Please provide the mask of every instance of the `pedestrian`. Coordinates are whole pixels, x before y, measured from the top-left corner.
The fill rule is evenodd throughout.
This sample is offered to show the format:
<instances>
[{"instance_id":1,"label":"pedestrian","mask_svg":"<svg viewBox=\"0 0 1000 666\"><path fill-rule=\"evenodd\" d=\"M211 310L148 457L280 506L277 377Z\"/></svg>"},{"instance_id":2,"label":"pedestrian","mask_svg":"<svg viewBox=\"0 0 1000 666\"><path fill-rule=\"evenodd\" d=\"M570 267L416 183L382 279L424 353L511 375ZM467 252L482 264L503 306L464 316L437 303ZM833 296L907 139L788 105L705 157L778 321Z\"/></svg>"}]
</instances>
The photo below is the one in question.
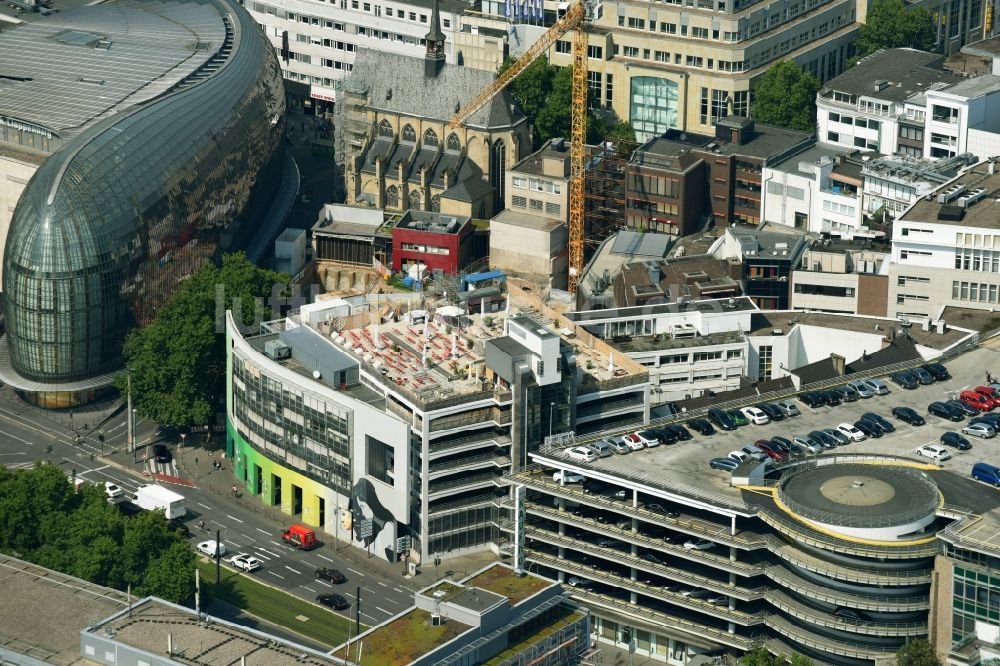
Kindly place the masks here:
<instances>
[{"instance_id":1,"label":"pedestrian","mask_svg":"<svg viewBox=\"0 0 1000 666\"><path fill-rule=\"evenodd\" d=\"M234 484L232 487L232 494L235 498L237 495L237 486Z\"/></svg>"},{"instance_id":2,"label":"pedestrian","mask_svg":"<svg viewBox=\"0 0 1000 666\"><path fill-rule=\"evenodd\" d=\"M986 373L986 383L988 384L992 383L992 377L990 372L988 370Z\"/></svg>"},{"instance_id":3,"label":"pedestrian","mask_svg":"<svg viewBox=\"0 0 1000 666\"><path fill-rule=\"evenodd\" d=\"M205 525L204 520L200 520L199 522L199 526L202 531L205 531Z\"/></svg>"}]
</instances>

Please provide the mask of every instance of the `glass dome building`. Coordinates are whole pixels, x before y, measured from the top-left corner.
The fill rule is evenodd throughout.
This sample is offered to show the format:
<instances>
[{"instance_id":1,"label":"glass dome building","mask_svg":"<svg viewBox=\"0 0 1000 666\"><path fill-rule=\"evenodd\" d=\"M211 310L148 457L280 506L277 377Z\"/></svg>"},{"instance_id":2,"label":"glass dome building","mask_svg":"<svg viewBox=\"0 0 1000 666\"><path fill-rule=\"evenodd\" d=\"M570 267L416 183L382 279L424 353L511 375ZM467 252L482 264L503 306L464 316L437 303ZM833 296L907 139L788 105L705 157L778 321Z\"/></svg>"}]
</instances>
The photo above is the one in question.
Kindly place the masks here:
<instances>
[{"instance_id":1,"label":"glass dome building","mask_svg":"<svg viewBox=\"0 0 1000 666\"><path fill-rule=\"evenodd\" d=\"M129 0L80 9L81 27L74 26L74 40L86 41L87 34L113 43L115 31L173 30L178 23L190 37L181 47L201 57L181 57L169 76L141 83L147 94L136 103L106 113L45 160L28 183L12 216L3 257L3 312L7 331L0 342L0 379L42 407L68 407L91 400L110 384L122 367L121 348L129 328L147 323L181 280L223 252L244 247L266 213L282 178L285 100L277 57L263 34L243 8L230 0L143 2ZM145 71L137 61L135 71Z\"/></svg>"}]
</instances>

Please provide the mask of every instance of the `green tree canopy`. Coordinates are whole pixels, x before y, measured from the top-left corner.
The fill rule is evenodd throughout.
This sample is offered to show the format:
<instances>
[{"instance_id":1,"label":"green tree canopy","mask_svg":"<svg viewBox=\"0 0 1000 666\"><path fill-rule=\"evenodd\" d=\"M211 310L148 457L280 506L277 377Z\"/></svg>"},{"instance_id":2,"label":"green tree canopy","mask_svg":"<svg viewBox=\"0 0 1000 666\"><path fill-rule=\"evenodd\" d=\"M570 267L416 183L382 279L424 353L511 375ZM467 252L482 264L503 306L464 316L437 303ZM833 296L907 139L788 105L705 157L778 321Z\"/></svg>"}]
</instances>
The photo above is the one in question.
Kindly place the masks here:
<instances>
[{"instance_id":1,"label":"green tree canopy","mask_svg":"<svg viewBox=\"0 0 1000 666\"><path fill-rule=\"evenodd\" d=\"M925 8L915 5L907 7L902 0L875 0L869 5L864 24L860 26L858 38L856 42L856 58L861 58L878 50L905 47L927 50L935 49L935 32L931 14Z\"/></svg>"},{"instance_id":2,"label":"green tree canopy","mask_svg":"<svg viewBox=\"0 0 1000 666\"><path fill-rule=\"evenodd\" d=\"M738 662L743 666L813 666L813 661L809 658L803 655L797 653L788 658L778 655L771 654L765 647L759 645L741 656Z\"/></svg>"},{"instance_id":3,"label":"green tree canopy","mask_svg":"<svg viewBox=\"0 0 1000 666\"><path fill-rule=\"evenodd\" d=\"M753 100L751 114L756 121L766 124L802 131L815 131L816 111L815 98L820 86L819 82L811 73L803 71L795 62L789 60L778 63L761 76L753 89Z\"/></svg>"},{"instance_id":4,"label":"green tree canopy","mask_svg":"<svg viewBox=\"0 0 1000 666\"><path fill-rule=\"evenodd\" d=\"M144 513L132 519L125 518L115 507L107 502L103 487L86 483L78 494L65 472L54 465L39 464L32 468L13 471L0 467L0 551L97 584L124 590L130 585L137 594L150 594L178 603L184 602L192 594L194 582L194 553L180 534L169 527L162 511Z\"/></svg>"},{"instance_id":5,"label":"green tree canopy","mask_svg":"<svg viewBox=\"0 0 1000 666\"><path fill-rule=\"evenodd\" d=\"M926 639L919 638L909 642L897 651L897 662L898 666L940 666L940 662L932 646Z\"/></svg>"},{"instance_id":6,"label":"green tree canopy","mask_svg":"<svg viewBox=\"0 0 1000 666\"><path fill-rule=\"evenodd\" d=\"M207 424L213 412L215 400L224 394L225 368L224 323L220 315L232 308L238 320L247 325L271 316L264 298L284 294L288 284L288 276L257 267L242 253L224 255L221 266L209 264L183 282L147 327L131 331L125 342L123 353L130 374L135 407L142 416L163 424L186 425ZM126 376L121 374L115 383L122 392L126 387Z\"/></svg>"}]
</instances>

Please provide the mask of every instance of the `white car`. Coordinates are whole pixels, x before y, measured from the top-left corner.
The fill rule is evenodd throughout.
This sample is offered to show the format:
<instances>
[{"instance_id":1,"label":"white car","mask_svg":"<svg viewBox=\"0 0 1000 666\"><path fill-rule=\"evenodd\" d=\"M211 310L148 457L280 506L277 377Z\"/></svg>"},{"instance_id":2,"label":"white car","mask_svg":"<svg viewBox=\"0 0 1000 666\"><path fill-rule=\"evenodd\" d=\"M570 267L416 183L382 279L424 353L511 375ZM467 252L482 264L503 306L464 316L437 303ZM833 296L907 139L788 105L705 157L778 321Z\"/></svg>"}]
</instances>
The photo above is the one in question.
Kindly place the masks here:
<instances>
[{"instance_id":1,"label":"white car","mask_svg":"<svg viewBox=\"0 0 1000 666\"><path fill-rule=\"evenodd\" d=\"M568 471L556 471L552 477L554 482L567 484L578 483L582 483L585 478L583 475L576 472Z\"/></svg>"},{"instance_id":2,"label":"white car","mask_svg":"<svg viewBox=\"0 0 1000 666\"><path fill-rule=\"evenodd\" d=\"M712 548L716 544L712 541L703 539L692 539L684 542L684 548L691 550L707 550Z\"/></svg>"},{"instance_id":3,"label":"white car","mask_svg":"<svg viewBox=\"0 0 1000 666\"><path fill-rule=\"evenodd\" d=\"M241 569L246 572L250 572L260 568L261 567L261 563L259 559L249 554L240 554L234 556L230 561L231 565L236 568Z\"/></svg>"},{"instance_id":4,"label":"white car","mask_svg":"<svg viewBox=\"0 0 1000 666\"><path fill-rule=\"evenodd\" d=\"M846 385L855 390L862 399L872 398L876 394L875 389L865 381L861 380L853 380Z\"/></svg>"},{"instance_id":5,"label":"white car","mask_svg":"<svg viewBox=\"0 0 1000 666\"><path fill-rule=\"evenodd\" d=\"M729 453L728 457L737 462L741 463L751 458L750 457L749 454L741 450L734 450Z\"/></svg>"},{"instance_id":6,"label":"white car","mask_svg":"<svg viewBox=\"0 0 1000 666\"><path fill-rule=\"evenodd\" d=\"M571 576L567 581L570 586L579 588L584 589L588 589L593 587L594 583L592 581L575 576Z\"/></svg>"},{"instance_id":7,"label":"white car","mask_svg":"<svg viewBox=\"0 0 1000 666\"><path fill-rule=\"evenodd\" d=\"M866 435L860 430L853 425L847 422L839 424L836 428L836 430L848 438L852 441L857 442L862 441L866 439Z\"/></svg>"},{"instance_id":8,"label":"white car","mask_svg":"<svg viewBox=\"0 0 1000 666\"><path fill-rule=\"evenodd\" d=\"M936 444L928 444L918 448L916 451L917 454L934 460L941 461L949 460L952 457L948 450L941 446Z\"/></svg>"},{"instance_id":9,"label":"white car","mask_svg":"<svg viewBox=\"0 0 1000 666\"><path fill-rule=\"evenodd\" d=\"M120 487L111 482L105 482L105 492L109 500L110 499L114 499L123 496L124 492Z\"/></svg>"},{"instance_id":10,"label":"white car","mask_svg":"<svg viewBox=\"0 0 1000 666\"><path fill-rule=\"evenodd\" d=\"M221 556L225 555L226 551L224 543L218 542L215 540L209 540L197 544L196 547L197 551L209 557Z\"/></svg>"},{"instance_id":11,"label":"white car","mask_svg":"<svg viewBox=\"0 0 1000 666\"><path fill-rule=\"evenodd\" d=\"M976 424L972 424L962 427L962 433L965 434L975 436L985 439L994 437L996 433L995 429L986 423L978 423Z\"/></svg>"},{"instance_id":12,"label":"white car","mask_svg":"<svg viewBox=\"0 0 1000 666\"><path fill-rule=\"evenodd\" d=\"M643 450L645 446L642 439L635 434L632 434L623 436L623 440L632 452L633 451Z\"/></svg>"},{"instance_id":13,"label":"white car","mask_svg":"<svg viewBox=\"0 0 1000 666\"><path fill-rule=\"evenodd\" d=\"M740 412L746 417L748 421L756 425L763 425L769 423L770 420L766 413L756 407L743 407Z\"/></svg>"},{"instance_id":14,"label":"white car","mask_svg":"<svg viewBox=\"0 0 1000 666\"><path fill-rule=\"evenodd\" d=\"M571 459L576 461L589 463L597 460L598 457L594 450L581 446L567 448L564 453Z\"/></svg>"}]
</instances>

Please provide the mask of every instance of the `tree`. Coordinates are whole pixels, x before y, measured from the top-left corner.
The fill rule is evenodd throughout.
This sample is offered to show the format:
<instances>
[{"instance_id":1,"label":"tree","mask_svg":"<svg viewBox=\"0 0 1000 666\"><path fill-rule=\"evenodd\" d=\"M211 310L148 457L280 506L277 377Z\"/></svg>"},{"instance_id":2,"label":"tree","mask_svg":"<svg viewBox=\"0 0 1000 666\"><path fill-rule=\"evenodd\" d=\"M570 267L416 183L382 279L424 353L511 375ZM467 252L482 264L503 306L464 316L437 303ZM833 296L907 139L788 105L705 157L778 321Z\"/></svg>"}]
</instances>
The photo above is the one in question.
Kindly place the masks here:
<instances>
[{"instance_id":1,"label":"tree","mask_svg":"<svg viewBox=\"0 0 1000 666\"><path fill-rule=\"evenodd\" d=\"M940 666L940 662L932 646L926 639L919 638L909 642L898 650L896 655L898 666Z\"/></svg>"},{"instance_id":2,"label":"tree","mask_svg":"<svg viewBox=\"0 0 1000 666\"><path fill-rule=\"evenodd\" d=\"M907 7L902 0L875 0L869 7L865 21L860 27L859 36L856 42L856 60L880 49L888 49L906 47L924 50L931 50L935 48L935 33L932 16L925 8L918 6Z\"/></svg>"},{"instance_id":3,"label":"tree","mask_svg":"<svg viewBox=\"0 0 1000 666\"><path fill-rule=\"evenodd\" d=\"M219 314L233 308L236 320L247 327L273 315L263 297L285 295L289 277L255 266L241 253L225 255L220 267L210 263L182 283L148 326L130 332L124 346L123 354L131 375L132 390L136 408L142 416L161 423L178 425L207 424L212 414L216 396L223 396L225 363L224 324ZM124 392L127 380L124 374L116 379L116 386Z\"/></svg>"},{"instance_id":4,"label":"tree","mask_svg":"<svg viewBox=\"0 0 1000 666\"><path fill-rule=\"evenodd\" d=\"M767 649L759 645L747 652L739 659L739 663L745 666L813 666L813 661L809 658L803 655L797 653L793 654L787 660L784 656L778 655L772 655Z\"/></svg>"},{"instance_id":5,"label":"tree","mask_svg":"<svg viewBox=\"0 0 1000 666\"><path fill-rule=\"evenodd\" d=\"M137 589L138 594L155 596L176 603L182 603L188 599L193 592L195 584L195 554L188 545L182 541L178 541L151 561L143 576L142 583Z\"/></svg>"},{"instance_id":6,"label":"tree","mask_svg":"<svg viewBox=\"0 0 1000 666\"><path fill-rule=\"evenodd\" d=\"M816 116L815 96L820 86L819 82L811 73L805 72L793 61L782 61L770 69L762 76L754 87L751 115L757 122L803 131L814 131Z\"/></svg>"}]
</instances>

